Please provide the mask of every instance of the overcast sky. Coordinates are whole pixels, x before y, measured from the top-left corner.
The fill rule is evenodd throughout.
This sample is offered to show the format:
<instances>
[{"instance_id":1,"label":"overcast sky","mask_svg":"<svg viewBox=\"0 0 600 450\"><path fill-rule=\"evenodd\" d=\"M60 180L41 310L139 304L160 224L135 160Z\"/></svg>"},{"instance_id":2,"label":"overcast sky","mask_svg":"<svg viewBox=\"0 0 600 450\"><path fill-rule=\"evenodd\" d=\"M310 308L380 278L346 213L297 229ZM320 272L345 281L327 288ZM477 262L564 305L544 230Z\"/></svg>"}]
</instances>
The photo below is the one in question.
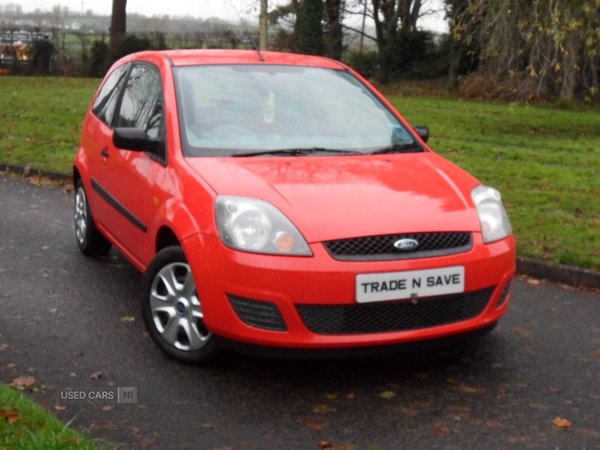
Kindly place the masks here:
<instances>
[{"instance_id":1,"label":"overcast sky","mask_svg":"<svg viewBox=\"0 0 600 450\"><path fill-rule=\"evenodd\" d=\"M229 21L239 21L237 11L246 19L257 19L259 0L173 0L159 1L137 0L127 0L127 12L142 14L149 17L166 15L175 16L189 16L201 18L216 17ZM36 8L45 11L50 10L56 5L67 6L71 11L84 12L91 10L96 14L111 15L112 0L17 0L0 0L2 6L12 3L21 5L24 12L33 12ZM434 20L422 20L421 25L439 31L447 30L442 14ZM281 3L285 3L285 0L269 0L269 9ZM434 5L439 4L441 0L428 0L428 4Z\"/></svg>"}]
</instances>

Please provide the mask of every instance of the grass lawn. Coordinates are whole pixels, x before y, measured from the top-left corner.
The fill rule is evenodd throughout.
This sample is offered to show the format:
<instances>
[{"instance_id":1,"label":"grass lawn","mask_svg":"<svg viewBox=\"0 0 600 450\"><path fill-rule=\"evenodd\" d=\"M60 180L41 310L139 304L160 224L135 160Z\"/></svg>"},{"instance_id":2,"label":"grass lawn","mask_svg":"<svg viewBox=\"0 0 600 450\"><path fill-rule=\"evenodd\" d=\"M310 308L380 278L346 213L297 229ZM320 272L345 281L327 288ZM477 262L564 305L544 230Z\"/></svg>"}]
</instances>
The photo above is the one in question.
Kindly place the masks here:
<instances>
[{"instance_id":1,"label":"grass lawn","mask_svg":"<svg viewBox=\"0 0 600 450\"><path fill-rule=\"evenodd\" d=\"M517 106L506 104L490 104L448 98L387 96L412 124L427 124L432 134L429 143L434 150L474 175L483 183L501 190L517 238L519 255L552 262L576 265L587 268L600 269L600 114L596 111L568 111L545 107Z\"/></svg>"},{"instance_id":2,"label":"grass lawn","mask_svg":"<svg viewBox=\"0 0 600 450\"><path fill-rule=\"evenodd\" d=\"M406 89L387 92L388 98L411 123L429 125L431 132L430 147L474 175L484 183L496 187L502 192L517 238L519 255L554 262L569 264L600 270L600 115L598 109L588 111L489 103L452 98L441 91L425 87L414 91ZM94 79L5 77L0 77L0 162L27 165L37 168L70 173L72 159L77 149L81 123L99 81Z\"/></svg>"},{"instance_id":3,"label":"grass lawn","mask_svg":"<svg viewBox=\"0 0 600 450\"><path fill-rule=\"evenodd\" d=\"M43 77L18 77L0 76L0 156L0 162L21 165L67 173L71 172L70 166L78 146L84 115L101 80L95 79Z\"/></svg>"},{"instance_id":4,"label":"grass lawn","mask_svg":"<svg viewBox=\"0 0 600 450\"><path fill-rule=\"evenodd\" d=\"M114 447L98 443L76 432L69 429L50 413L30 400L14 387L0 384L0 449L29 450L37 449L42 450L108 450Z\"/></svg>"}]
</instances>

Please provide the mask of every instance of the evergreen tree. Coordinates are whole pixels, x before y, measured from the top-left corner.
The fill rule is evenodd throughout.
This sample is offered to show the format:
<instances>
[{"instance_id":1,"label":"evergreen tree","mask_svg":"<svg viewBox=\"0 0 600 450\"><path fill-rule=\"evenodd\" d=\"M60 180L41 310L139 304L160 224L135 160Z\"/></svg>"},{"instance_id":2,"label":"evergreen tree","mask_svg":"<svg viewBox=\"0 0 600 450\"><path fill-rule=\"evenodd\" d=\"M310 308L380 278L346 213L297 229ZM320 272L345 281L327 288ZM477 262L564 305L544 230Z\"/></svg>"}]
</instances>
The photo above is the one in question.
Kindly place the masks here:
<instances>
[{"instance_id":1,"label":"evergreen tree","mask_svg":"<svg viewBox=\"0 0 600 450\"><path fill-rule=\"evenodd\" d=\"M322 20L324 16L323 0L305 0L299 5L294 30L294 42L298 53L310 55L325 55L325 50L324 37Z\"/></svg>"}]
</instances>

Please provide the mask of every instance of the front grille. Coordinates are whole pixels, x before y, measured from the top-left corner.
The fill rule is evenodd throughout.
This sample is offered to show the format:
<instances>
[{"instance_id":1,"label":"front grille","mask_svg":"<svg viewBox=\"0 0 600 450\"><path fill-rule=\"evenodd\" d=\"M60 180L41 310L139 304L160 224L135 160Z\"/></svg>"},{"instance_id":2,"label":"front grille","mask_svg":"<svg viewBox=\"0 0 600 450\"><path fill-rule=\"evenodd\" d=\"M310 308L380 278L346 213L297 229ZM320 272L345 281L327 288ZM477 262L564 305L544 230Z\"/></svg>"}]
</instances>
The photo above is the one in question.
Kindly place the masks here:
<instances>
[{"instance_id":1,"label":"front grille","mask_svg":"<svg viewBox=\"0 0 600 450\"><path fill-rule=\"evenodd\" d=\"M297 310L308 329L317 334L326 335L344 335L367 334L404 331L428 328L455 323L471 319L482 313L490 300L494 287L490 287L482 290L466 293L420 299L415 303L410 301L392 302L383 302L364 304L342 305L297 305Z\"/></svg>"},{"instance_id":2,"label":"front grille","mask_svg":"<svg viewBox=\"0 0 600 450\"><path fill-rule=\"evenodd\" d=\"M278 308L274 303L249 299L227 294L227 296L237 316L246 324L254 327L274 331L286 331L287 327L283 318Z\"/></svg>"},{"instance_id":3,"label":"front grille","mask_svg":"<svg viewBox=\"0 0 600 450\"><path fill-rule=\"evenodd\" d=\"M469 251L472 247L472 234L468 232L436 232L434 233L412 233L385 235L325 241L323 244L329 253L334 259L346 261L363 261L411 259L450 255ZM416 248L408 250L401 250L395 247L394 243L402 239L413 239L419 244Z\"/></svg>"}]
</instances>

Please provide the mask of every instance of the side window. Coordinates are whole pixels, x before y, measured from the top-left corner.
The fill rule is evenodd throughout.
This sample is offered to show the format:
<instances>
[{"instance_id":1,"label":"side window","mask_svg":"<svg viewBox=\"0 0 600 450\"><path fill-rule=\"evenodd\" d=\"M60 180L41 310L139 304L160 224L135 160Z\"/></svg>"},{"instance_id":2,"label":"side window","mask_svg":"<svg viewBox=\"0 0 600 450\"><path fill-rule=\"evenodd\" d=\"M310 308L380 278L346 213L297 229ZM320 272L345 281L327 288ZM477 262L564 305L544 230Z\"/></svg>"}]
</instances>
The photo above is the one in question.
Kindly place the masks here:
<instances>
[{"instance_id":1,"label":"side window","mask_svg":"<svg viewBox=\"0 0 600 450\"><path fill-rule=\"evenodd\" d=\"M115 127L141 128L145 130L148 137L157 140L161 140L163 132L163 116L162 87L160 75L157 69L152 66L139 64L134 66L127 81L122 99L119 113L116 119Z\"/></svg>"},{"instance_id":2,"label":"side window","mask_svg":"<svg viewBox=\"0 0 600 450\"><path fill-rule=\"evenodd\" d=\"M106 81L96 99L92 108L93 113L101 120L105 123L110 126L114 115L115 107L117 103L120 91L128 71L129 63L114 70Z\"/></svg>"},{"instance_id":3,"label":"side window","mask_svg":"<svg viewBox=\"0 0 600 450\"><path fill-rule=\"evenodd\" d=\"M166 161L165 137L162 84L160 74L157 68L148 64L134 64L126 83L120 104L119 110L115 118L114 127L137 128L144 130L148 138L159 142L160 150L148 155L154 159L158 159L163 165Z\"/></svg>"}]
</instances>

